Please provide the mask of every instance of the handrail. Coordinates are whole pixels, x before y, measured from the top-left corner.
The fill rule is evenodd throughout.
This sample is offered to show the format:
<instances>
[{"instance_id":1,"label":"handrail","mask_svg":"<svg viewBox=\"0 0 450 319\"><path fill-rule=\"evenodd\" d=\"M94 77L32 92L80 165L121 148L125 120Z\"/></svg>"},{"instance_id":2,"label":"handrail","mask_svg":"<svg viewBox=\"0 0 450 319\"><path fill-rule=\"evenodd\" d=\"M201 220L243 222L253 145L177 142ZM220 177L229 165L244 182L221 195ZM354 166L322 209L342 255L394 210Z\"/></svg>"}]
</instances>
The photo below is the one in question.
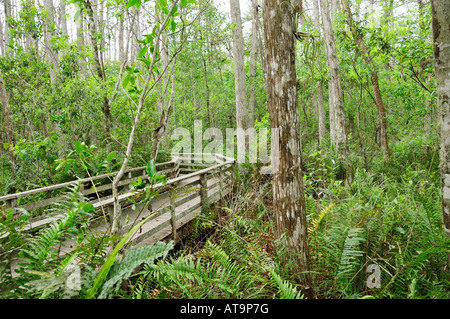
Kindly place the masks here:
<instances>
[{"instance_id":1,"label":"handrail","mask_svg":"<svg viewBox=\"0 0 450 319\"><path fill-rule=\"evenodd\" d=\"M118 173L117 171L112 173L107 173L91 177L80 179L62 183L44 187L34 189L17 193L0 196L0 201L5 201L35 194L43 192L51 191L57 189L63 188L80 182L82 183L100 179L105 178L116 175ZM125 173L142 170L146 168L146 166L141 166L143 167L131 168L125 171ZM173 161L167 161L169 162L157 163L156 166L162 166L175 162Z\"/></svg>"}]
</instances>

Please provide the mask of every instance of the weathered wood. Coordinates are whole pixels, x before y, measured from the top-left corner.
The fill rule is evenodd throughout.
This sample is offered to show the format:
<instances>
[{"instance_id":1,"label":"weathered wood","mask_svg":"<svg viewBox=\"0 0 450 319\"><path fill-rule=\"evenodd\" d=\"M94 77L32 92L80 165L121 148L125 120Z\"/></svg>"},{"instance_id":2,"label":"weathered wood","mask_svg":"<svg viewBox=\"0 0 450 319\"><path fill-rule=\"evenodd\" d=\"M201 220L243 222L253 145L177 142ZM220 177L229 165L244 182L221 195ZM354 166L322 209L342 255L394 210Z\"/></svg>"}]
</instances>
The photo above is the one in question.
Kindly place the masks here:
<instances>
[{"instance_id":1,"label":"weathered wood","mask_svg":"<svg viewBox=\"0 0 450 319\"><path fill-rule=\"evenodd\" d=\"M166 171L173 173L175 177L168 180L166 184L160 183L154 185L154 189L159 191L160 195L153 199L149 205L140 202L143 194L127 190L118 197L123 204L122 219L123 224L128 216L130 222L122 229L127 232L138 219L152 215L148 222L141 228L140 233L133 236L132 242L139 242L161 233L167 233L167 226L175 240L179 239L178 229L190 221L200 212L207 212L209 204L221 198L231 190L230 186L233 175L230 170L234 168L234 159L227 158L222 163L218 160L216 165L209 165L205 168L182 176L178 176L181 162L175 160L160 164L171 165ZM19 231L32 232L37 231L50 224L64 217L66 213L58 213L50 215L42 216L32 219L29 224ZM91 201L96 209L111 213L114 198L108 195ZM105 224L104 216L100 214L90 219L90 231L95 232L107 231L109 223ZM132 173L145 174L145 166L128 170L126 179L121 181L122 185L129 185L130 180L137 180L138 176L133 177ZM8 201L7 205L17 207L17 201L19 197L37 193L38 189L13 195L8 199L2 199ZM51 202L58 201L60 197L53 197L39 202L25 204L18 207L42 207ZM50 191L70 185L80 180L42 188L39 191ZM66 242L60 254L69 253L71 244L74 248L76 243ZM87 182L108 178L112 174L106 174L83 180ZM111 184L96 186L97 190L106 191ZM136 206L132 208L133 203L128 200L135 197ZM9 234L4 234L0 239L4 240ZM85 189L85 193L93 190Z\"/></svg>"},{"instance_id":2,"label":"weathered wood","mask_svg":"<svg viewBox=\"0 0 450 319\"><path fill-rule=\"evenodd\" d=\"M172 191L170 193L170 205L171 221L173 237L174 242L178 241L177 240L177 235L176 222L176 218L175 213L176 205Z\"/></svg>"},{"instance_id":3,"label":"weathered wood","mask_svg":"<svg viewBox=\"0 0 450 319\"><path fill-rule=\"evenodd\" d=\"M201 174L200 177L200 186L201 184L200 191L201 205L202 209L202 213L206 213L209 207L208 203L207 192L207 181L206 176L205 174Z\"/></svg>"}]
</instances>

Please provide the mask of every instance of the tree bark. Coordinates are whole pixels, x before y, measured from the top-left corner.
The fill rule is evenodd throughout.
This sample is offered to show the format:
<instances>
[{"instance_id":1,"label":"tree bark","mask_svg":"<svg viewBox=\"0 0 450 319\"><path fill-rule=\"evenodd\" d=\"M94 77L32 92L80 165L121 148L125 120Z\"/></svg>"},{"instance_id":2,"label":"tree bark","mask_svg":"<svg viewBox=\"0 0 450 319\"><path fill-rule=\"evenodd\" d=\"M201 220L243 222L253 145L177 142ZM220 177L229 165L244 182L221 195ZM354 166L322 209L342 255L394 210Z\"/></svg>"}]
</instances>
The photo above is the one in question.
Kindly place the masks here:
<instances>
[{"instance_id":1,"label":"tree bark","mask_svg":"<svg viewBox=\"0 0 450 319\"><path fill-rule=\"evenodd\" d=\"M437 84L438 106L440 108L441 142L440 156L441 168L442 203L443 223L446 236L450 239L450 23L450 2L446 0L431 0L432 12L433 47L434 53L434 64ZM450 253L448 256L448 265L450 268Z\"/></svg>"},{"instance_id":2,"label":"tree bark","mask_svg":"<svg viewBox=\"0 0 450 319\"><path fill-rule=\"evenodd\" d=\"M295 61L294 14L292 6L288 2L281 0L265 0L263 14L265 47L267 66L268 100L272 134L272 164L274 172L273 179L273 205L275 224L275 235L279 238L285 235L286 254L286 267L291 266L304 294L308 297L312 297L311 277L309 273L309 256L307 238L307 227L303 180L299 118Z\"/></svg>"},{"instance_id":3,"label":"tree bark","mask_svg":"<svg viewBox=\"0 0 450 319\"><path fill-rule=\"evenodd\" d=\"M334 133L330 135L332 141L341 155L345 158L349 150L347 133L346 131L345 116L343 98L343 93L341 83L340 67L337 52L334 34L333 32L329 8L328 0L320 0L320 4L322 13L322 22L324 34L324 40L326 49L327 61L327 66L330 71L329 86L330 124L330 131Z\"/></svg>"},{"instance_id":4,"label":"tree bark","mask_svg":"<svg viewBox=\"0 0 450 319\"><path fill-rule=\"evenodd\" d=\"M45 8L47 12L47 16L45 22L45 28L44 39L45 43L47 60L49 65L50 79L51 83L53 84L55 80L56 75L58 68L58 51L53 50L51 40L54 34L55 28L54 23L55 25L55 11L52 0L45 0Z\"/></svg>"},{"instance_id":5,"label":"tree bark","mask_svg":"<svg viewBox=\"0 0 450 319\"><path fill-rule=\"evenodd\" d=\"M250 66L249 70L250 86L250 92L248 104L248 118L249 120L248 127L254 127L255 123L256 94L256 79L257 65L258 43L258 31L256 25L258 17L257 12L257 0L252 0L253 11L252 28L251 50L250 55Z\"/></svg>"},{"instance_id":6,"label":"tree bark","mask_svg":"<svg viewBox=\"0 0 450 319\"><path fill-rule=\"evenodd\" d=\"M2 22L1 15L0 18L0 55L2 56L6 56L5 43L4 30L4 26Z\"/></svg>"},{"instance_id":7,"label":"tree bark","mask_svg":"<svg viewBox=\"0 0 450 319\"><path fill-rule=\"evenodd\" d=\"M5 27L4 31L5 43L5 56L8 49L7 48L8 44L9 46L10 39L9 30L11 27L9 20L11 16L11 0L4 0L4 4L5 20Z\"/></svg>"},{"instance_id":8,"label":"tree bark","mask_svg":"<svg viewBox=\"0 0 450 319\"><path fill-rule=\"evenodd\" d=\"M121 5L121 14L119 18L119 27L118 40L119 54L119 58L120 64L128 62L127 61L127 56L125 51L124 38L125 29L124 25L125 13L125 7Z\"/></svg>"},{"instance_id":9,"label":"tree bark","mask_svg":"<svg viewBox=\"0 0 450 319\"><path fill-rule=\"evenodd\" d=\"M60 25L61 31L63 35L68 35L67 21L65 16L66 14L66 5L65 0L61 0L60 5Z\"/></svg>"},{"instance_id":10,"label":"tree bark","mask_svg":"<svg viewBox=\"0 0 450 319\"><path fill-rule=\"evenodd\" d=\"M9 103L6 89L2 75L0 73L0 101L2 105L3 113L3 118L5 125L6 142L8 143L8 151L11 163L11 172L15 178L14 162L15 164L15 157L11 148L15 141L14 137L14 133L13 124L11 118ZM1 145L2 149L5 146Z\"/></svg>"},{"instance_id":11,"label":"tree bark","mask_svg":"<svg viewBox=\"0 0 450 319\"><path fill-rule=\"evenodd\" d=\"M244 41L242 27L240 7L239 0L230 0L230 4L231 22L233 26L233 53L234 67L235 87L236 109L237 142L238 146L238 163L244 163L243 153L242 155L239 150L246 150L246 141L245 134L242 133L248 126L248 116L246 106L246 85L245 80L244 57Z\"/></svg>"},{"instance_id":12,"label":"tree bark","mask_svg":"<svg viewBox=\"0 0 450 319\"><path fill-rule=\"evenodd\" d=\"M321 80L316 82L316 88L315 97L317 100L318 121L319 131L319 143L320 145L325 137L326 131L325 113L323 95L323 85ZM314 0L314 7L313 11L314 15L314 26L317 31L321 30L320 29L320 13L319 2L318 0Z\"/></svg>"}]
</instances>

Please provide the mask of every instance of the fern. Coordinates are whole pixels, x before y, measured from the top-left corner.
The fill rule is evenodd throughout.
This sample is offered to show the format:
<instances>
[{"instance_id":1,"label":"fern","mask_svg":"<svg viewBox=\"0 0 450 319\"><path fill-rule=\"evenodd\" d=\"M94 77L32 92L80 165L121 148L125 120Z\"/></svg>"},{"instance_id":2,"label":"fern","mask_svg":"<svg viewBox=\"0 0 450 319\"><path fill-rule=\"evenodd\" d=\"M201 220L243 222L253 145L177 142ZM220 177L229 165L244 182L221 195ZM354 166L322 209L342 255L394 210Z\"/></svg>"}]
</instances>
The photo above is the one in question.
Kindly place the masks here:
<instances>
[{"instance_id":1,"label":"fern","mask_svg":"<svg viewBox=\"0 0 450 319\"><path fill-rule=\"evenodd\" d=\"M165 258L170 250L174 248L173 241L168 242L170 243L158 242L152 246L136 247L132 247L121 262L117 258L109 274L109 277L103 285L102 290L98 298L101 299L106 298L110 293L118 291L121 282L129 277L138 266L144 263L150 264L154 262L154 260L161 257Z\"/></svg>"},{"instance_id":2,"label":"fern","mask_svg":"<svg viewBox=\"0 0 450 319\"><path fill-rule=\"evenodd\" d=\"M360 263L360 257L364 255L364 252L359 249L360 244L366 240L361 236L365 233L363 228L352 228L348 230L346 239L344 243L341 255L337 276L339 280L350 279L354 274Z\"/></svg>"},{"instance_id":3,"label":"fern","mask_svg":"<svg viewBox=\"0 0 450 319\"><path fill-rule=\"evenodd\" d=\"M314 231L317 230L321 222L326 214L334 205L334 202L327 207L321 210L320 214L311 222L311 226L308 230L309 234L310 233Z\"/></svg>"},{"instance_id":4,"label":"fern","mask_svg":"<svg viewBox=\"0 0 450 319\"><path fill-rule=\"evenodd\" d=\"M291 283L287 281L282 279L281 276L276 273L274 269L270 269L270 274L272 278L273 278L277 288L278 288L278 292L280 295L280 299L302 299L305 297L301 294L302 293L297 291Z\"/></svg>"}]
</instances>

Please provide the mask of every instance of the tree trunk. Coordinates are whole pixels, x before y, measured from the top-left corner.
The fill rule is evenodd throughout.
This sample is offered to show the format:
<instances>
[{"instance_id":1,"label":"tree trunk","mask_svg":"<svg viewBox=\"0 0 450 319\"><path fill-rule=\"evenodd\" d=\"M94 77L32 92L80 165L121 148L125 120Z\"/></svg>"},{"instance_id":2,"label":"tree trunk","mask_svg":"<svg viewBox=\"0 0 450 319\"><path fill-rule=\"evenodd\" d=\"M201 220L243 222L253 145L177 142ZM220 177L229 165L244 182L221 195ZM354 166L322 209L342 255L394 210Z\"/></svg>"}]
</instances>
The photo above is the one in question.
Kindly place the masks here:
<instances>
[{"instance_id":1,"label":"tree trunk","mask_svg":"<svg viewBox=\"0 0 450 319\"><path fill-rule=\"evenodd\" d=\"M433 38L434 62L437 86L438 104L441 116L441 148L440 152L441 172L443 224L446 236L450 239L450 23L450 2L447 0L431 0L432 10L432 22ZM450 253L448 256L448 265L450 268Z\"/></svg>"},{"instance_id":2,"label":"tree trunk","mask_svg":"<svg viewBox=\"0 0 450 319\"><path fill-rule=\"evenodd\" d=\"M55 22L55 12L52 0L45 0L45 8L47 12L47 17L45 21L45 29L44 38L46 50L47 59L49 66L50 80L53 85L58 67L58 51L53 50L51 40L54 34L55 28L54 26Z\"/></svg>"},{"instance_id":3,"label":"tree trunk","mask_svg":"<svg viewBox=\"0 0 450 319\"><path fill-rule=\"evenodd\" d=\"M60 7L60 25L61 31L63 35L68 35L67 22L65 15L66 15L66 5L65 0L61 0Z\"/></svg>"},{"instance_id":4,"label":"tree trunk","mask_svg":"<svg viewBox=\"0 0 450 319\"><path fill-rule=\"evenodd\" d=\"M246 151L246 141L245 134L242 133L248 126L246 104L246 85L245 80L244 57L244 41L242 27L240 7L239 0L230 0L230 4L231 22L233 26L233 51L235 86L236 108L237 143L238 145L238 156L237 160L239 164L244 162L244 154L240 153L244 150Z\"/></svg>"},{"instance_id":5,"label":"tree trunk","mask_svg":"<svg viewBox=\"0 0 450 319\"><path fill-rule=\"evenodd\" d=\"M330 120L334 120L334 123L330 123L330 131L334 130L334 136L331 134L331 138L340 154L345 158L349 149L346 129L342 87L341 86L341 81L340 68L332 25L329 10L329 5L327 0L320 0L322 15L322 22L324 34L324 40L326 49L327 61L327 66L330 71L329 88Z\"/></svg>"},{"instance_id":6,"label":"tree trunk","mask_svg":"<svg viewBox=\"0 0 450 319\"><path fill-rule=\"evenodd\" d=\"M275 234L278 239L284 235L287 254L286 259L286 266L291 265L305 295L312 298L311 277L309 273L309 256L307 238L307 229L303 177L301 166L301 147L296 75L294 25L293 9L288 2L281 0L265 0L263 13L264 17L264 35L266 51L268 91L268 100L272 134L272 164L274 172L273 181L273 205L275 224Z\"/></svg>"},{"instance_id":7,"label":"tree trunk","mask_svg":"<svg viewBox=\"0 0 450 319\"><path fill-rule=\"evenodd\" d=\"M258 43L258 35L256 25L258 16L257 15L257 0L252 0L253 11L252 28L251 50L250 55L250 67L249 71L250 85L250 94L248 104L248 127L254 128L255 123L255 119L256 97L256 77L257 65Z\"/></svg>"},{"instance_id":8,"label":"tree trunk","mask_svg":"<svg viewBox=\"0 0 450 319\"><path fill-rule=\"evenodd\" d=\"M87 11L88 17L88 26L92 48L93 48L93 54L95 66L98 78L103 83L106 79L103 64L100 58L99 44L97 40L94 13L91 4L89 0L84 0L83 3ZM102 106L102 111L104 116L104 120L103 125L105 135L106 149L108 153L111 152L112 141L111 138L111 110L107 93L105 93L103 97Z\"/></svg>"},{"instance_id":9,"label":"tree trunk","mask_svg":"<svg viewBox=\"0 0 450 319\"><path fill-rule=\"evenodd\" d=\"M125 50L124 39L124 34L125 30L124 26L125 14L125 7L121 5L121 14L119 18L119 27L118 40L119 54L119 58L120 64L125 63L127 62L127 58Z\"/></svg>"},{"instance_id":10,"label":"tree trunk","mask_svg":"<svg viewBox=\"0 0 450 319\"><path fill-rule=\"evenodd\" d=\"M325 136L326 132L325 113L323 97L323 85L320 79L316 84L316 92L315 97L317 100L318 119L319 133L319 144L321 144ZM318 0L314 0L314 25L315 29L319 32L320 28L320 13L319 2Z\"/></svg>"},{"instance_id":11,"label":"tree trunk","mask_svg":"<svg viewBox=\"0 0 450 319\"><path fill-rule=\"evenodd\" d=\"M380 130L380 142L384 158L387 159L390 155L390 149L388 143L387 131L386 112L384 104L381 95L376 67L372 60L372 58L369 54L365 46L363 39L359 34L354 25L353 18L348 0L342 0L343 9L347 16L347 20L354 40L361 52L366 65L372 70L371 75L371 80L373 91L374 91L375 101L378 113L378 119Z\"/></svg>"},{"instance_id":12,"label":"tree trunk","mask_svg":"<svg viewBox=\"0 0 450 319\"><path fill-rule=\"evenodd\" d=\"M6 57L7 47L10 41L10 37L9 30L11 27L9 21L10 16L11 18L11 0L4 0L4 4L5 20L4 32L5 44L5 55Z\"/></svg>"},{"instance_id":13,"label":"tree trunk","mask_svg":"<svg viewBox=\"0 0 450 319\"><path fill-rule=\"evenodd\" d=\"M4 30L4 26L2 22L1 15L0 17L0 56L6 56L5 43Z\"/></svg>"},{"instance_id":14,"label":"tree trunk","mask_svg":"<svg viewBox=\"0 0 450 319\"><path fill-rule=\"evenodd\" d=\"M84 20L82 11L80 11L79 19L76 23L77 37L79 47L78 48L79 51L83 51L82 47L85 45L84 33L83 26L83 20ZM80 58L78 62L79 64L81 73L83 77L86 77L86 62L84 58Z\"/></svg>"},{"instance_id":15,"label":"tree trunk","mask_svg":"<svg viewBox=\"0 0 450 319\"><path fill-rule=\"evenodd\" d=\"M11 170L14 177L15 177L14 162L15 164L15 157L11 148L15 141L14 137L14 133L13 124L11 118L9 104L8 97L4 82L1 73L0 75L0 101L2 105L3 113L3 118L5 125L6 142L8 143L9 155L11 163ZM1 145L2 149L5 146Z\"/></svg>"}]
</instances>

